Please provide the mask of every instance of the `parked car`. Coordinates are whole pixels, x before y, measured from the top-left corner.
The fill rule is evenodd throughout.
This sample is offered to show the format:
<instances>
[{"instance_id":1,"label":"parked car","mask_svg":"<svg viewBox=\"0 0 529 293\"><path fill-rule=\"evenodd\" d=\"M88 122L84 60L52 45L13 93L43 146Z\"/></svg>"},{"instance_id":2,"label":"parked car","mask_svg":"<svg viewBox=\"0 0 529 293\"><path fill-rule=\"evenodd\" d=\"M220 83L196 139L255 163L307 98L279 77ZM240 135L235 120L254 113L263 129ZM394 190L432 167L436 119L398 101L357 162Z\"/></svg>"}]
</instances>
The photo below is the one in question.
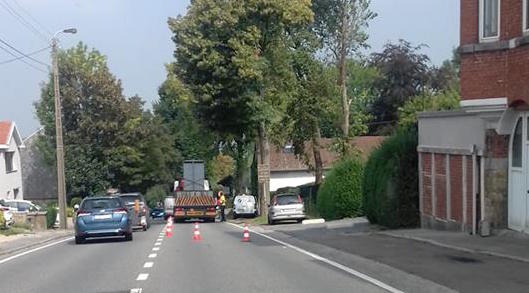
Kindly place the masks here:
<instances>
[{"instance_id":1,"label":"parked car","mask_svg":"<svg viewBox=\"0 0 529 293\"><path fill-rule=\"evenodd\" d=\"M153 208L151 212L151 218L154 219L164 219L165 217L165 210L162 208Z\"/></svg>"},{"instance_id":2,"label":"parked car","mask_svg":"<svg viewBox=\"0 0 529 293\"><path fill-rule=\"evenodd\" d=\"M165 219L169 218L167 217L172 217L174 212L175 197L171 197L165 197L164 201Z\"/></svg>"},{"instance_id":3,"label":"parked car","mask_svg":"<svg viewBox=\"0 0 529 293\"><path fill-rule=\"evenodd\" d=\"M275 224L277 221L286 220L296 220L298 223L302 221L306 218L304 207L304 204L300 196L295 194L281 194L273 196L272 205L269 205L268 216L268 223L271 225Z\"/></svg>"},{"instance_id":4,"label":"parked car","mask_svg":"<svg viewBox=\"0 0 529 293\"><path fill-rule=\"evenodd\" d=\"M254 196L250 195L238 195L234 197L233 206L233 218L235 219L242 216L251 216L255 217L257 214L256 201Z\"/></svg>"},{"instance_id":5,"label":"parked car","mask_svg":"<svg viewBox=\"0 0 529 293\"><path fill-rule=\"evenodd\" d=\"M77 212L75 224L75 240L76 244L81 244L88 238L97 237L124 236L126 241L132 241L133 237L132 235L131 214L124 203L119 197L111 196L105 196L103 197L92 197L86 198L81 202L80 207Z\"/></svg>"},{"instance_id":6,"label":"parked car","mask_svg":"<svg viewBox=\"0 0 529 293\"><path fill-rule=\"evenodd\" d=\"M150 209L146 203L145 199L141 193L128 193L124 194L117 194L124 202L127 207L131 213L132 218L131 219L133 228L142 228L144 232L149 228L151 223L150 218Z\"/></svg>"},{"instance_id":7,"label":"parked car","mask_svg":"<svg viewBox=\"0 0 529 293\"><path fill-rule=\"evenodd\" d=\"M39 211L43 209L39 206L27 200L13 199L3 199L1 200L0 201L0 205L7 207L13 212L22 212L35 211Z\"/></svg>"},{"instance_id":8,"label":"parked car","mask_svg":"<svg viewBox=\"0 0 529 293\"><path fill-rule=\"evenodd\" d=\"M2 205L0 205L0 211L3 215L4 221L5 219L5 225L8 226L12 225L14 222L13 216L11 211L10 208Z\"/></svg>"}]
</instances>

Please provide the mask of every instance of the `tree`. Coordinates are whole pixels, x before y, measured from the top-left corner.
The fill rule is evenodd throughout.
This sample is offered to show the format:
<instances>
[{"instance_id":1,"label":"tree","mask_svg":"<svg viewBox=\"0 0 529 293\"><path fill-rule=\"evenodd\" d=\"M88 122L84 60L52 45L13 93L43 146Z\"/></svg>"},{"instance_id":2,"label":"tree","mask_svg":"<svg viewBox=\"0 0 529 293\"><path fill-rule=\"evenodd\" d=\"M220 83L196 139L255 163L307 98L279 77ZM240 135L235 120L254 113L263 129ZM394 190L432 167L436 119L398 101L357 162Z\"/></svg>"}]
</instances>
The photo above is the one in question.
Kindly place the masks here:
<instances>
[{"instance_id":1,"label":"tree","mask_svg":"<svg viewBox=\"0 0 529 293\"><path fill-rule=\"evenodd\" d=\"M315 184L321 184L323 177L323 162L321 154L321 130L320 126L334 111L334 96L336 96L336 87L333 80L334 76L331 71L323 64L314 58L315 47L310 42L310 35L307 35L302 31L300 35L303 41L297 42L296 50L292 53L293 57L292 60L293 68L296 78L296 87L295 92L287 103L286 113L283 125L289 125L286 127L277 129L277 132L286 135L285 139L292 142L295 154L304 161L306 165L315 172Z\"/></svg>"},{"instance_id":2,"label":"tree","mask_svg":"<svg viewBox=\"0 0 529 293\"><path fill-rule=\"evenodd\" d=\"M200 159L207 162L213 158L216 152L215 147L216 137L211 131L204 127L197 117L195 103L195 99L192 93L181 81L174 73L174 64L167 65L167 75L166 79L159 88L158 92L159 96L159 100L153 106L155 115L160 118L163 123L171 134L174 141L174 146L178 154L178 158L175 162L177 173L182 174L182 166L183 160L190 159Z\"/></svg>"},{"instance_id":3,"label":"tree","mask_svg":"<svg viewBox=\"0 0 529 293\"><path fill-rule=\"evenodd\" d=\"M65 174L69 195L86 196L100 193L111 186L125 188L136 188L144 192L147 184L163 182L167 177L169 161L171 154L171 144L166 142L162 129L142 109L143 103L139 97L128 99L123 95L120 81L108 69L105 57L96 50L89 50L86 45L80 43L75 47L58 53L59 69L60 94L62 98L65 157ZM37 116L44 128L45 134L39 142L39 148L46 158L49 164L55 164L55 132L53 83L50 75L50 80L42 86L41 97L35 104Z\"/></svg>"},{"instance_id":4,"label":"tree","mask_svg":"<svg viewBox=\"0 0 529 293\"><path fill-rule=\"evenodd\" d=\"M169 20L169 25L174 35L176 64L175 72L191 90L197 99L200 118L214 131L236 137L256 138L256 151L260 166L269 166L269 155L268 132L271 126L279 121L278 116L284 106L285 93L289 92L292 76L288 60L289 42L289 30L299 25L305 25L313 19L309 0L283 1L258 0L234 1L196 0L191 3L186 16ZM265 179L260 186L260 205L262 214L266 216L266 204L269 187Z\"/></svg>"},{"instance_id":5,"label":"tree","mask_svg":"<svg viewBox=\"0 0 529 293\"><path fill-rule=\"evenodd\" d=\"M376 132L382 126L387 124L394 125L397 119L397 109L412 97L421 94L424 90L429 88L430 76L431 78L429 64L430 60L427 56L418 52L424 45L413 46L407 41L401 40L396 44L389 43L384 46L383 52L371 54L371 64L377 68L381 76L375 84L378 91L378 96L372 106L372 112L375 117L376 126L370 128L371 132Z\"/></svg>"},{"instance_id":6,"label":"tree","mask_svg":"<svg viewBox=\"0 0 529 293\"><path fill-rule=\"evenodd\" d=\"M431 69L431 88L439 91L448 90L454 90L459 91L459 81L460 75L459 71L460 65L460 56L458 51L454 49L453 55L451 60L445 60L439 68L435 67Z\"/></svg>"},{"instance_id":7,"label":"tree","mask_svg":"<svg viewBox=\"0 0 529 293\"><path fill-rule=\"evenodd\" d=\"M376 17L376 14L369 9L371 0L313 0L313 9L315 13L314 30L320 37L324 44L324 48L331 52L334 59L337 65L338 73L337 84L340 88L342 109L342 117L341 124L342 132L344 137L349 137L349 126L350 106L353 100L347 93L347 87L346 85L348 73L347 66L347 59L355 53L357 53L358 49L367 47L367 42L368 36L366 30L370 21Z\"/></svg>"},{"instance_id":8,"label":"tree","mask_svg":"<svg viewBox=\"0 0 529 293\"><path fill-rule=\"evenodd\" d=\"M451 110L459 108L460 97L458 91L451 89L436 93L426 92L418 96L412 98L401 107L398 110L398 125L404 128L409 128L417 123L417 114L424 111L432 111Z\"/></svg>"}]
</instances>

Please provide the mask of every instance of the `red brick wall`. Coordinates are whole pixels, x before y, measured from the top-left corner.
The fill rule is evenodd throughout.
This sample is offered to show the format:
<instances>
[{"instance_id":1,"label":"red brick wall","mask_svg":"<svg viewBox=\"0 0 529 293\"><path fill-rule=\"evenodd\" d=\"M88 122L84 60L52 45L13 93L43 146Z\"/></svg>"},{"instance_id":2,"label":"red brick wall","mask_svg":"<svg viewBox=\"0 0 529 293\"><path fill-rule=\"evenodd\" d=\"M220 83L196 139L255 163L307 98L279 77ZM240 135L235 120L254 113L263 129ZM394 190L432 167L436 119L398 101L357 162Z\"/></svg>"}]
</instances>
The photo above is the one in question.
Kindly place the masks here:
<instances>
[{"instance_id":1,"label":"red brick wall","mask_svg":"<svg viewBox=\"0 0 529 293\"><path fill-rule=\"evenodd\" d=\"M509 50L488 51L461 55L461 92L462 100L507 97L510 105L515 104L521 101L529 105L529 45L524 45L515 49ZM522 36L522 0L501 0L500 40L508 40ZM461 0L461 34L460 39L461 45L479 44L479 13L478 0Z\"/></svg>"},{"instance_id":2,"label":"red brick wall","mask_svg":"<svg viewBox=\"0 0 529 293\"><path fill-rule=\"evenodd\" d=\"M451 214L451 219L458 222L462 222L462 156L450 155L450 186L451 202L450 206Z\"/></svg>"},{"instance_id":3,"label":"red brick wall","mask_svg":"<svg viewBox=\"0 0 529 293\"><path fill-rule=\"evenodd\" d=\"M495 51L493 52L484 52L472 54L463 54L461 57L461 95L463 100L490 98L506 97L506 89L507 51Z\"/></svg>"},{"instance_id":4,"label":"red brick wall","mask_svg":"<svg viewBox=\"0 0 529 293\"><path fill-rule=\"evenodd\" d=\"M478 42L478 21L479 17L478 10L478 0L460 0L460 7L461 12L460 17L460 41L461 45L473 44Z\"/></svg>"},{"instance_id":5,"label":"red brick wall","mask_svg":"<svg viewBox=\"0 0 529 293\"><path fill-rule=\"evenodd\" d=\"M522 0L501 0L501 10L500 38L503 40L507 40L512 38L517 37L522 35L522 18L523 4Z\"/></svg>"},{"instance_id":6,"label":"red brick wall","mask_svg":"<svg viewBox=\"0 0 529 293\"><path fill-rule=\"evenodd\" d=\"M428 215L432 215L432 204L431 206L432 195L431 164L431 153L421 153L422 166L423 186L423 213Z\"/></svg>"},{"instance_id":7,"label":"red brick wall","mask_svg":"<svg viewBox=\"0 0 529 293\"><path fill-rule=\"evenodd\" d=\"M446 159L446 155L442 154L435 154L435 193L436 205L435 216L440 219L446 219Z\"/></svg>"}]
</instances>

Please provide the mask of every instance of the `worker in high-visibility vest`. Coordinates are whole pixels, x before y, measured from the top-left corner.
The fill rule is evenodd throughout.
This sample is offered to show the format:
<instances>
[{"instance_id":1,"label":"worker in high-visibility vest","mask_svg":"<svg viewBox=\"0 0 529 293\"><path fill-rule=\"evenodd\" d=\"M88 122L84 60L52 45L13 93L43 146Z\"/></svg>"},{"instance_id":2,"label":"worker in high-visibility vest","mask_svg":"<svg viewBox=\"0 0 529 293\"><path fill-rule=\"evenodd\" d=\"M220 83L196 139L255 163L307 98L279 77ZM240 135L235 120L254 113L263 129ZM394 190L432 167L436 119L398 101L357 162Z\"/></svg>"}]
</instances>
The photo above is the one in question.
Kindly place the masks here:
<instances>
[{"instance_id":1,"label":"worker in high-visibility vest","mask_svg":"<svg viewBox=\"0 0 529 293\"><path fill-rule=\"evenodd\" d=\"M226 221L225 216L226 199L224 193L222 191L218 194L220 194L219 203L220 201L221 220L221 222L222 222Z\"/></svg>"}]
</instances>

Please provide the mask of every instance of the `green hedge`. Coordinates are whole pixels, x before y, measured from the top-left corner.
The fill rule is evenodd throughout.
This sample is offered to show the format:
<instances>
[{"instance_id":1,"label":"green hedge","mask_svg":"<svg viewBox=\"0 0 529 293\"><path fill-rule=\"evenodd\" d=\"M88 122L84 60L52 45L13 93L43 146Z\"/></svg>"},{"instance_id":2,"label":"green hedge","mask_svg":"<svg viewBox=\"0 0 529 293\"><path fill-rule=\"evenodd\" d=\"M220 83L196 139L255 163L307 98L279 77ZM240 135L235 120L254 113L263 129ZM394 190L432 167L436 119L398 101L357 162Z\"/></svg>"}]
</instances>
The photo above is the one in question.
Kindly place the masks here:
<instances>
[{"instance_id":1,"label":"green hedge","mask_svg":"<svg viewBox=\"0 0 529 293\"><path fill-rule=\"evenodd\" d=\"M52 205L48 205L46 209L47 213L46 212L47 228L49 229L53 228L56 221L57 213L56 205L50 204Z\"/></svg>"},{"instance_id":2,"label":"green hedge","mask_svg":"<svg viewBox=\"0 0 529 293\"><path fill-rule=\"evenodd\" d=\"M366 165L363 186L363 203L365 212L370 222L392 228L409 227L419 226L418 164L417 145L417 131L414 127L409 129L401 129L393 136L384 141L382 145L371 154Z\"/></svg>"},{"instance_id":3,"label":"green hedge","mask_svg":"<svg viewBox=\"0 0 529 293\"><path fill-rule=\"evenodd\" d=\"M318 191L317 204L317 208L320 215L324 218L328 220L338 219L346 217L356 217L362 215L362 184L364 168L360 159L355 157L346 159L336 164L326 177L323 182Z\"/></svg>"}]
</instances>

